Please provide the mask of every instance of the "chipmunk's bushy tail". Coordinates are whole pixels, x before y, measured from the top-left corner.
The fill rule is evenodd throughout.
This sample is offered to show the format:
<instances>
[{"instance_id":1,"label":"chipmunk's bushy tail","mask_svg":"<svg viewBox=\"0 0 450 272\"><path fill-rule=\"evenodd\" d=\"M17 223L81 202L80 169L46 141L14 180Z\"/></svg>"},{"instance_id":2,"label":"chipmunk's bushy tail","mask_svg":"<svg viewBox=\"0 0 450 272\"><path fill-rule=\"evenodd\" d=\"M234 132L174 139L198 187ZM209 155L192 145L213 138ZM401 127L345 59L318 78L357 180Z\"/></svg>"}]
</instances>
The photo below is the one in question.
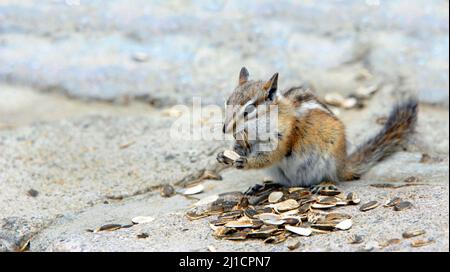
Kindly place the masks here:
<instances>
[{"instance_id":1,"label":"chipmunk's bushy tail","mask_svg":"<svg viewBox=\"0 0 450 272\"><path fill-rule=\"evenodd\" d=\"M356 149L348 158L345 171L344 171L342 179L345 180L352 180L360 178L365 173L371 169L374 165L397 151L405 142L414 131L417 123L418 107L418 103L416 99L412 98L394 107L390 115L382 130L374 137L370 139Z\"/></svg>"}]
</instances>

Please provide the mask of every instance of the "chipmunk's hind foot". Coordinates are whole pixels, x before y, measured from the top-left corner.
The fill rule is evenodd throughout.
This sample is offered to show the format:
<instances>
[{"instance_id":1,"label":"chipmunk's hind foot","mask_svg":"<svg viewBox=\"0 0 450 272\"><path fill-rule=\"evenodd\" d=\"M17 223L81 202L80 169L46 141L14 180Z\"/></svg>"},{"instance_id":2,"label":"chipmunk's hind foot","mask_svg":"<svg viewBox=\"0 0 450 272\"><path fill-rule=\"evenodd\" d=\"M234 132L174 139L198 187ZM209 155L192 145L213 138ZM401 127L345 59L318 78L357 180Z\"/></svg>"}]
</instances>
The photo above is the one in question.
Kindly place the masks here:
<instances>
[{"instance_id":1,"label":"chipmunk's hind foot","mask_svg":"<svg viewBox=\"0 0 450 272\"><path fill-rule=\"evenodd\" d=\"M269 193L283 186L279 184L272 182L264 182L264 184L256 184L248 188L244 193L245 195L250 196L255 196L263 194Z\"/></svg>"},{"instance_id":2,"label":"chipmunk's hind foot","mask_svg":"<svg viewBox=\"0 0 450 272\"><path fill-rule=\"evenodd\" d=\"M333 191L338 191L338 188L336 187L336 183L332 182L322 182L318 184L310 186L310 190L313 194L317 194L324 190Z\"/></svg>"}]
</instances>

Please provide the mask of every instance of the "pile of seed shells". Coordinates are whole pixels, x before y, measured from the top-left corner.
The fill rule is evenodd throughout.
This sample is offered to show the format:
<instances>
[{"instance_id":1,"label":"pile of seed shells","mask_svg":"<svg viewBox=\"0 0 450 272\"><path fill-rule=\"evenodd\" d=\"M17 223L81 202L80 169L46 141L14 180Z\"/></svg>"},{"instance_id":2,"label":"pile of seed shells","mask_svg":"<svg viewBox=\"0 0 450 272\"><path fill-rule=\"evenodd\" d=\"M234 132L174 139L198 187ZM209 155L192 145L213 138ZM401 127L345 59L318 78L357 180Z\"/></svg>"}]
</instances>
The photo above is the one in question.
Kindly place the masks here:
<instances>
[{"instance_id":1,"label":"pile of seed shells","mask_svg":"<svg viewBox=\"0 0 450 272\"><path fill-rule=\"evenodd\" d=\"M261 239L266 243L279 243L284 241L290 236L308 236L320 233L329 233L335 231L345 231L352 227L351 215L335 212L334 207L359 204L360 200L355 193L345 194L336 189L328 189L320 190L317 194L313 194L309 189L300 187L290 188L284 188L271 184L265 184L255 195L247 196L239 192L234 192L210 196L200 200L185 214L191 221L217 214L217 218L209 222L211 228L215 237L221 239L232 240Z\"/></svg>"}]
</instances>

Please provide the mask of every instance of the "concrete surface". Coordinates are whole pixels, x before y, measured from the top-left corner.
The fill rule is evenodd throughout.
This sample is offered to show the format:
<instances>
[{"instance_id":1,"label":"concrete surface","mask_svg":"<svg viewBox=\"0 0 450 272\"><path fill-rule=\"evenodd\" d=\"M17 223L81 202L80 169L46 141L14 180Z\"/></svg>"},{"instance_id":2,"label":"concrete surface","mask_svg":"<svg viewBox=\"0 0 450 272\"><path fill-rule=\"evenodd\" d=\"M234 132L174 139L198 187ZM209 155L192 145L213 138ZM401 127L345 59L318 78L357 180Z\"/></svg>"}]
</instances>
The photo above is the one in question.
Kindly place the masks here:
<instances>
[{"instance_id":1,"label":"concrete surface","mask_svg":"<svg viewBox=\"0 0 450 272\"><path fill-rule=\"evenodd\" d=\"M268 77L276 71L280 72L280 88L309 81L321 95L333 91L350 94L360 87L379 86L376 94L366 101L364 109L339 110L338 116L346 123L350 150L381 128L376 122L377 118L386 116L395 102L408 95L417 94L421 100L418 132L405 150L377 166L360 181L339 184L341 189L358 193L363 201L376 200L383 202L390 197L399 196L412 202L414 208L399 212L382 207L362 214L356 206L339 209L354 215L354 225L350 231L292 239L302 242L297 251L361 251L376 243L383 245L388 239L401 238L402 231L419 227L427 232L422 238L433 238L435 242L425 247L412 248L409 239L394 245L372 248L383 251L449 251L449 220L448 1L351 1L342 2L282 1L152 1L93 1L7 1L0 2L0 63L0 118L0 251L15 250L30 239L30 251L207 251L210 244L220 251L288 251L286 244L268 245L258 241L233 242L213 239L207 220L190 221L183 215L195 200L178 195L163 199L156 190L159 185L186 180L214 164L216 153L227 144L219 141L173 139L170 133L179 113L169 107L182 102L190 108L193 96L199 96L204 104L215 103L221 106L225 97L234 87L240 67L246 65L255 78ZM242 190L264 179L263 171L246 172L229 169L222 172L223 180L205 180L205 191L196 198L216 193ZM153 222L111 232L92 233L85 231L109 223L127 224L137 214L155 217ZM424 185L391 189L370 187L371 183L402 182L408 176L417 176ZM201 116L193 121L217 130L217 122ZM351 245L346 241L352 233L364 236L363 244ZM139 239L135 235L148 232L149 238ZM419 161L427 153L431 159L424 163ZM38 192L37 196L30 196L31 188Z\"/></svg>"}]
</instances>

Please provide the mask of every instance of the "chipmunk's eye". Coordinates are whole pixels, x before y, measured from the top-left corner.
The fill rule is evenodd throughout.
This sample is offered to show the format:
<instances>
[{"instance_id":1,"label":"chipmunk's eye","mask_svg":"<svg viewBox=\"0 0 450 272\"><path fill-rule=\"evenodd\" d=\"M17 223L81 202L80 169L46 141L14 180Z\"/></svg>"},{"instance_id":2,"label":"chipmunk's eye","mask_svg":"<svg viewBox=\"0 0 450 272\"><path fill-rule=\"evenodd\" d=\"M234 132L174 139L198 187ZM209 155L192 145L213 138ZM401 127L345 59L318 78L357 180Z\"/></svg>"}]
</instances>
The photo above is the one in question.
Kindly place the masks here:
<instances>
[{"instance_id":1,"label":"chipmunk's eye","mask_svg":"<svg viewBox=\"0 0 450 272\"><path fill-rule=\"evenodd\" d=\"M253 112L256 108L255 104L251 104L247 106L246 107L244 113L244 117L247 117L248 114Z\"/></svg>"}]
</instances>

